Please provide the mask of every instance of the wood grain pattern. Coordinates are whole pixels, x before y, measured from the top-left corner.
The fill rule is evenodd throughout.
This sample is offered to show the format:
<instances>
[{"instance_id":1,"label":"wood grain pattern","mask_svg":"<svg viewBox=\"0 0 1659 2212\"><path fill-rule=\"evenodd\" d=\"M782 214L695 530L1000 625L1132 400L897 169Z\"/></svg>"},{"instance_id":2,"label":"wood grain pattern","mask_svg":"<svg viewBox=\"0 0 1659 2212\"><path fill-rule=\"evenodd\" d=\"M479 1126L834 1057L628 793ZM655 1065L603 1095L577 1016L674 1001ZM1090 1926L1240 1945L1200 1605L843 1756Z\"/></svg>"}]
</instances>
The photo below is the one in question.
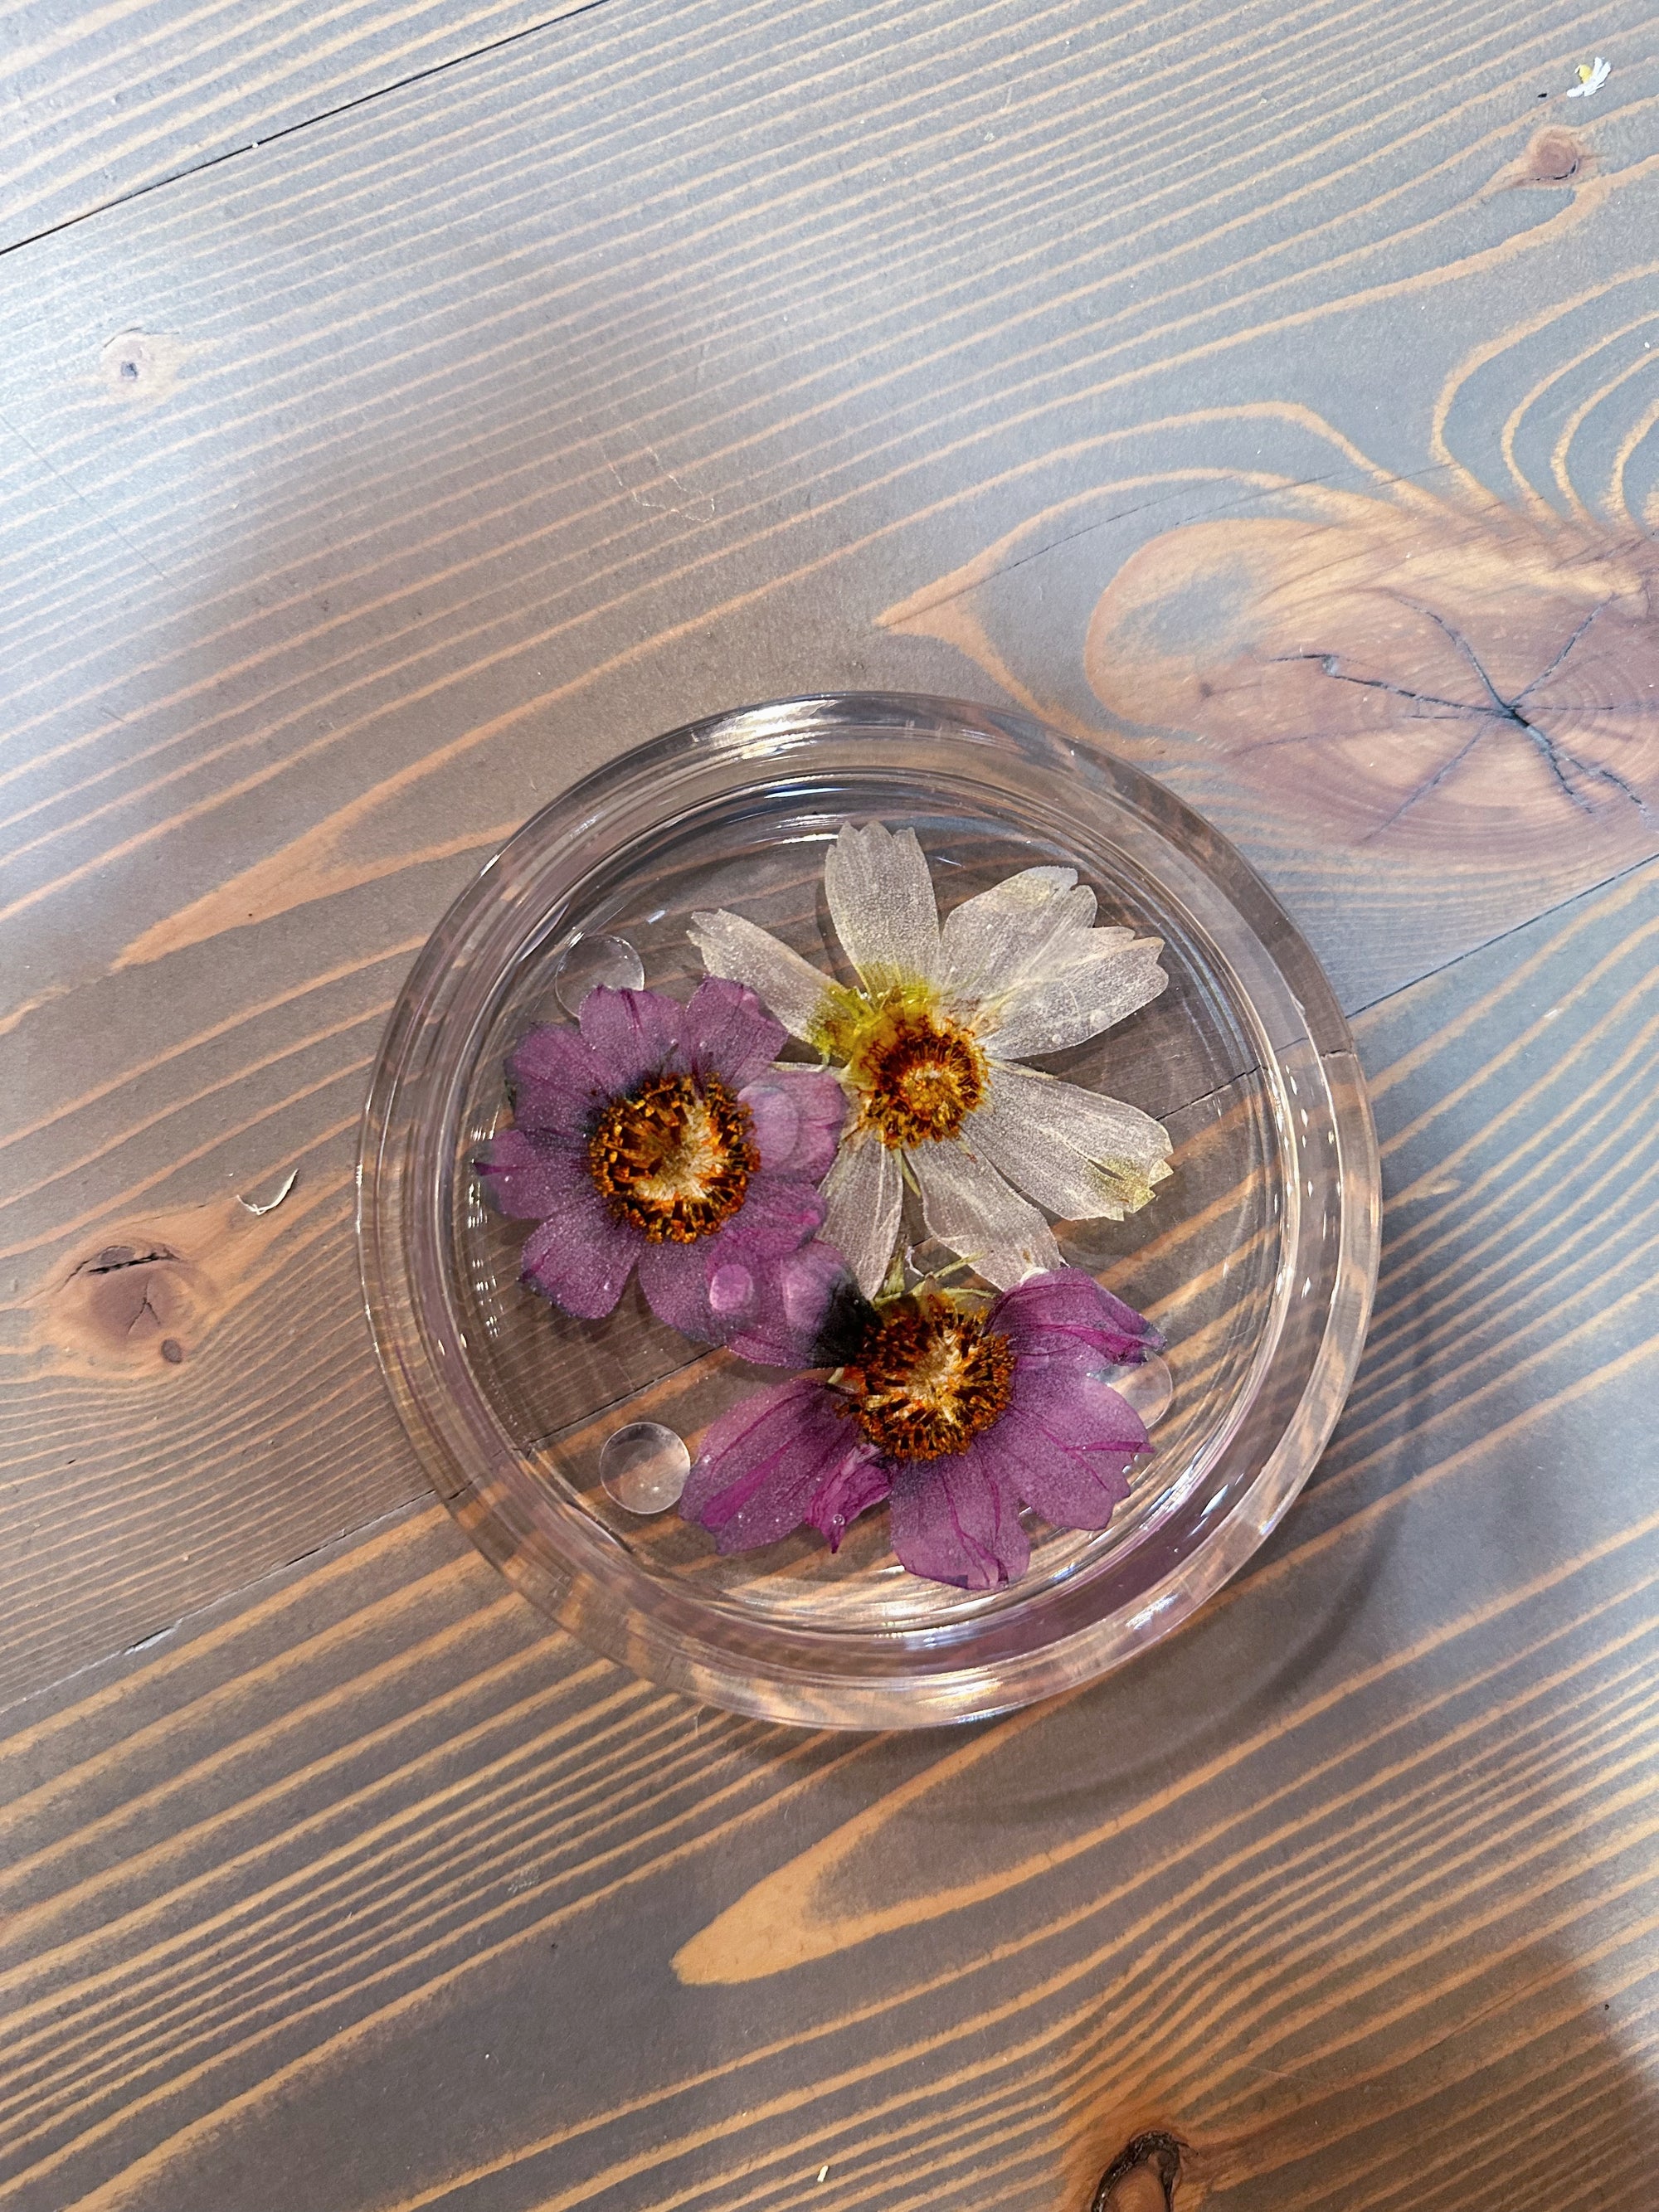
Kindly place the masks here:
<instances>
[{"instance_id":1,"label":"wood grain pattern","mask_svg":"<svg viewBox=\"0 0 1659 2212\"><path fill-rule=\"evenodd\" d=\"M149 0L27 0L7 9L0 38L0 107L7 116L7 153L0 192L0 252L194 168L259 146L384 90L559 20L583 1L468 0L462 7L422 4L239 5L214 1L186 9Z\"/></svg>"},{"instance_id":2,"label":"wood grain pattern","mask_svg":"<svg viewBox=\"0 0 1659 2212\"><path fill-rule=\"evenodd\" d=\"M1006 1722L943 1739L804 1738L690 1709L537 1628L432 1508L414 1511L21 1707L3 1755L15 1850L4 1881L8 2206L475 2205L1080 2205L1114 2148L1139 2125L1171 2126L1192 2145L1181 2198L1218 2207L1508 2207L1539 2200L1644 2205L1656 2129L1651 2075L1659 1786L1651 1715L1659 1514L1649 1437L1659 1154L1644 1094L1655 1024L1659 867L1650 866L1392 1000L1362 1024L1389 1165L1390 1238L1372 1355L1316 1486L1257 1563L1182 1637L1103 1685ZM1559 1192L1571 1180L1596 1200L1564 1238Z\"/></svg>"},{"instance_id":3,"label":"wood grain pattern","mask_svg":"<svg viewBox=\"0 0 1659 2212\"><path fill-rule=\"evenodd\" d=\"M0 450L9 501L0 631L9 676L0 934L15 1063L0 1240L14 1271L4 1340L7 1387L30 1398L62 1357L43 1329L60 1277L145 1224L300 1173L307 1203L332 1208L315 1276L278 1267L239 1310L274 1354L263 1415L282 1455L235 1450L186 1365L136 1398L76 1395L47 1431L32 1413L0 1588L26 1587L32 1625L19 1686L109 1650L420 1488L353 1340L345 1233L352 1124L381 1009L446 896L510 825L616 745L737 697L872 679L949 690L974 672L955 646L878 619L1088 477L1103 449L1133 485L1106 526L1062 518L1029 650L1079 684L1101 562L1238 500L1242 456L1285 430L1281 477L1444 477L1486 418L1441 408L1463 364L1513 329L1559 367L1625 321L1653 203L1648 64L1621 64L1616 97L1581 126L1595 155L1563 185L1498 188L1538 128L1530 64L1548 80L1570 15L1237 9L1097 16L1079 6L738 10L663 1L591 15L141 199L21 251L0 371ZM1642 793L1609 851L1566 805L1551 865L1493 871L1483 819L1402 898L1194 734L1116 732L1262 860L1330 963L1346 1003L1360 1005L1635 857L1650 834ZM1324 368L1404 343L1417 374L1368 446L1321 428L1348 386ZM319 1513L343 1393L362 1424L338 1513ZM1646 405L1632 378L1585 420L1622 453ZM113 1510L63 1516L59 1487L71 1458ZM1583 405L1602 363L1552 384L1543 413ZM167 1474L126 1450L134 1428L163 1440ZM1638 514L1648 448L1621 465Z\"/></svg>"},{"instance_id":4,"label":"wood grain pattern","mask_svg":"<svg viewBox=\"0 0 1659 2212\"><path fill-rule=\"evenodd\" d=\"M7 172L13 240L173 176L8 254L0 308L0 1596L5 1602L0 2205L29 2212L606 2207L1071 2209L1138 2128L1187 2139L1180 2212L1649 2206L1656 2155L1653 1316L1656 811L1655 64L1641 11L1617 5L1593 27L1614 75L1595 100L1565 102L1584 27L1568 6L1367 6L612 0L465 60L559 11L117 5L6 14L23 126ZM1170 1647L1076 1698L946 1740L806 1739L690 1710L543 1632L432 1508L371 1366L350 1250L355 1123L386 1009L446 900L508 829L623 744L741 699L859 684L1022 701L1152 768L1237 838L1297 913L1357 1022L1385 1142L1389 1241L1375 1333L1351 1407L1314 1485L1253 1569Z\"/></svg>"}]
</instances>

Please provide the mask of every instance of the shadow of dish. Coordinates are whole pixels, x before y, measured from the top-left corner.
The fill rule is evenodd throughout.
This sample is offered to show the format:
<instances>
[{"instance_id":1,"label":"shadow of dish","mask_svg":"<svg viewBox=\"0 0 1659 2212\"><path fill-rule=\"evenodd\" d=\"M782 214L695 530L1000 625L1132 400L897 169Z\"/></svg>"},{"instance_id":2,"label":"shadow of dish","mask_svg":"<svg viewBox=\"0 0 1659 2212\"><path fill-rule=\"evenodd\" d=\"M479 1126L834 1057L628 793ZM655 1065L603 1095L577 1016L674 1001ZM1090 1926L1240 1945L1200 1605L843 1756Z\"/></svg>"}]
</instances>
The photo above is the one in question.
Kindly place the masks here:
<instances>
[{"instance_id":1,"label":"shadow of dish","mask_svg":"<svg viewBox=\"0 0 1659 2212\"><path fill-rule=\"evenodd\" d=\"M1264 2073L1252 2087L1249 2068L1218 2065L1190 2124L1139 2127L1107 2164L1091 2193L1073 2197L1080 2212L1347 2212L1360 2205L1395 2212L1518 2212L1518 2207L1595 2206L1601 2212L1648 2212L1659 2152L1659 2086L1652 2069L1648 1998L1606 1960L1593 1978L1553 1946L1495 1951L1483 1971L1465 1978L1437 2033L1423 2034L1421 2016L1405 2032L1375 1997L1358 2014L1346 2046L1310 2052L1295 2071Z\"/></svg>"},{"instance_id":2,"label":"shadow of dish","mask_svg":"<svg viewBox=\"0 0 1659 2212\"><path fill-rule=\"evenodd\" d=\"M1299 2109L1281 2095L1273 2121L1229 2140L1195 2138L1170 2203L1183 2212L1349 2212L1359 2204L1398 2212L1521 2212L1521 2208L1595 2206L1598 2212L1649 2212L1659 2152L1659 2095L1641 2000L1596 1998L1569 1960L1542 1949L1510 1962L1522 1975L1509 1999L1484 2012L1476 2006L1377 2074L1367 2067L1363 2045L1322 2084L1311 2067L1299 2083Z\"/></svg>"},{"instance_id":3,"label":"shadow of dish","mask_svg":"<svg viewBox=\"0 0 1659 2212\"><path fill-rule=\"evenodd\" d=\"M1288 1616L1284 1601L1283 1535L1176 1638L1108 1679L942 1743L944 1754L895 1784L884 1751L823 1783L826 1797L842 1797L848 1817L747 1887L679 1947L672 1963L686 1987L750 1984L902 1936L922 1945L963 1938L958 1916L995 1909L1004 1929L1118 1892L1138 1897L1212 1819L1231 1817L1233 1777L1249 1772L1251 1799L1261 1812L1304 1787L1310 1763L1346 1748L1345 1732L1314 1753L1286 1719L1306 1706L1316 1736L1347 1653L1395 1583L1389 1565L1400 1535L1392 1526L1368 1528L1300 1593Z\"/></svg>"}]
</instances>

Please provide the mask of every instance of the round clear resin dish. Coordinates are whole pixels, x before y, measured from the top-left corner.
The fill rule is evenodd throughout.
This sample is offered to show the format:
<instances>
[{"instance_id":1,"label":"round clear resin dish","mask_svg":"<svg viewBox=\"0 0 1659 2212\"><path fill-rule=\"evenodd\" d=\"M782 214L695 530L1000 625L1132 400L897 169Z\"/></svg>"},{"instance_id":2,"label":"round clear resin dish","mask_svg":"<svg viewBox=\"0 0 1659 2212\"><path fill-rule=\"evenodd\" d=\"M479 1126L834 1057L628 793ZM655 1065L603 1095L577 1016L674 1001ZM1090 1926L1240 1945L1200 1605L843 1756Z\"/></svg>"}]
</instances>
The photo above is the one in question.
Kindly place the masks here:
<instances>
[{"instance_id":1,"label":"round clear resin dish","mask_svg":"<svg viewBox=\"0 0 1659 2212\"><path fill-rule=\"evenodd\" d=\"M453 907L418 958L393 1013L370 1091L360 1164L359 1237L366 1297L378 1352L399 1413L436 1489L476 1545L529 1601L626 1667L713 1704L782 1722L866 1729L936 1725L1011 1709L1096 1677L1168 1634L1255 1552L1306 1481L1341 1407L1361 1350L1376 1271L1380 1181L1370 1111L1346 1026L1314 956L1257 876L1204 821L1139 770L1020 716L926 698L836 694L735 711L652 741L582 781L519 830ZM822 888L824 852L847 821L914 828L930 864L941 910L1030 866L1069 865L1098 895L1101 918L1162 939L1168 988L1119 1026L1039 1066L1146 1109L1170 1129L1173 1174L1127 1219L1055 1224L1062 1255L1154 1319L1168 1340L1167 1374L1137 1380L1155 1447L1104 1532L1057 1530L1030 1515L1030 1570L1006 1589L971 1594L907 1574L890 1550L885 1509L866 1513L834 1554L810 1528L767 1549L726 1556L672 1504L703 1430L742 1396L779 1379L659 1323L632 1285L606 1321L573 1320L519 1281L526 1225L490 1208L472 1161L510 1116L502 1063L530 1028L568 1020L595 981L690 995L702 971L685 931L694 911L726 907L778 934L820 968L843 974Z\"/></svg>"}]
</instances>

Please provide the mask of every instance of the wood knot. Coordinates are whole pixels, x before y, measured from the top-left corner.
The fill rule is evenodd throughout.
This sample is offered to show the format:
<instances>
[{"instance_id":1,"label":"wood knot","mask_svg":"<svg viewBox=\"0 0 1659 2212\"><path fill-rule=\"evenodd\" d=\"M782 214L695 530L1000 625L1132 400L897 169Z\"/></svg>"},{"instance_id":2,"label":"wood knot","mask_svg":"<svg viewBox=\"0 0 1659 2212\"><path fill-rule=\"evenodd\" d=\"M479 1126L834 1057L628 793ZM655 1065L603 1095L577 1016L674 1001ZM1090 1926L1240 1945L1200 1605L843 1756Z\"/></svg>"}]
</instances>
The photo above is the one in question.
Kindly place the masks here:
<instances>
[{"instance_id":1,"label":"wood knot","mask_svg":"<svg viewBox=\"0 0 1659 2212\"><path fill-rule=\"evenodd\" d=\"M1532 181L1549 185L1567 184L1578 175L1589 159L1588 151L1566 131L1553 127L1540 132L1533 140L1523 161Z\"/></svg>"},{"instance_id":2,"label":"wood knot","mask_svg":"<svg viewBox=\"0 0 1659 2212\"><path fill-rule=\"evenodd\" d=\"M269 1255L298 1216L294 1207L254 1212L234 1197L142 1218L109 1222L101 1231L103 1241L58 1265L30 1299L33 1310L29 1340L65 1372L118 1373L133 1382L156 1383L194 1365L229 1310L262 1286L271 1263Z\"/></svg>"},{"instance_id":3,"label":"wood knot","mask_svg":"<svg viewBox=\"0 0 1659 2212\"><path fill-rule=\"evenodd\" d=\"M1182 2173L1182 2154L1188 2147L1180 2137L1158 2129L1135 2135L1101 2175L1089 2212L1173 2212L1176 2190Z\"/></svg>"},{"instance_id":4,"label":"wood knot","mask_svg":"<svg viewBox=\"0 0 1659 2212\"><path fill-rule=\"evenodd\" d=\"M195 1303L191 1267L170 1244L154 1242L139 1245L115 1244L104 1247L74 1267L64 1290L65 1302L74 1315L79 1334L102 1352L152 1358L158 1352L169 1365L181 1364L185 1354L178 1331L188 1326Z\"/></svg>"},{"instance_id":5,"label":"wood knot","mask_svg":"<svg viewBox=\"0 0 1659 2212\"><path fill-rule=\"evenodd\" d=\"M176 387L182 368L194 348L176 334L129 330L110 338L100 351L99 371L106 389L125 405L145 405L166 399Z\"/></svg>"},{"instance_id":6,"label":"wood knot","mask_svg":"<svg viewBox=\"0 0 1659 2212\"><path fill-rule=\"evenodd\" d=\"M1523 152L1500 166L1481 196L1521 188L1573 188L1583 182L1597 166L1594 149L1577 134L1558 124L1547 125L1534 132Z\"/></svg>"}]
</instances>

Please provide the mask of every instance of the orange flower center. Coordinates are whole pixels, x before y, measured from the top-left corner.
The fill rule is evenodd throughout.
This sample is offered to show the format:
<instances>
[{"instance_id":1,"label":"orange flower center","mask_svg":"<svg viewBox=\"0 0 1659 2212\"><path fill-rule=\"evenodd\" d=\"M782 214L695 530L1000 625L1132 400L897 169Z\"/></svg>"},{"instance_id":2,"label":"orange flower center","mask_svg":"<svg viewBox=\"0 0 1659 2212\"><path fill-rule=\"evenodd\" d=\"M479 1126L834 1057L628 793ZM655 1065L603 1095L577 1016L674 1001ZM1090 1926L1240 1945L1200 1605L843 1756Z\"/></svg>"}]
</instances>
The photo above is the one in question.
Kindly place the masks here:
<instances>
[{"instance_id":1,"label":"orange flower center","mask_svg":"<svg viewBox=\"0 0 1659 2212\"><path fill-rule=\"evenodd\" d=\"M928 1460L962 1451L1006 1412L1012 1393L1016 1357L1007 1338L986 1330L982 1319L937 1304L900 1310L884 1319L843 1377L854 1417L867 1437L884 1454L902 1460Z\"/></svg>"},{"instance_id":2,"label":"orange flower center","mask_svg":"<svg viewBox=\"0 0 1659 2212\"><path fill-rule=\"evenodd\" d=\"M699 1085L687 1076L663 1076L606 1107L589 1140L589 1165L595 1183L616 1214L654 1242L687 1243L720 1229L743 1205L750 1179L761 1165L749 1109L714 1079Z\"/></svg>"},{"instance_id":3,"label":"orange flower center","mask_svg":"<svg viewBox=\"0 0 1659 2212\"><path fill-rule=\"evenodd\" d=\"M909 1009L901 1005L884 1009L860 1042L849 1070L860 1092L860 1123L893 1149L955 1138L966 1118L984 1101L988 1079L987 1060L969 1030L934 1012Z\"/></svg>"}]
</instances>

